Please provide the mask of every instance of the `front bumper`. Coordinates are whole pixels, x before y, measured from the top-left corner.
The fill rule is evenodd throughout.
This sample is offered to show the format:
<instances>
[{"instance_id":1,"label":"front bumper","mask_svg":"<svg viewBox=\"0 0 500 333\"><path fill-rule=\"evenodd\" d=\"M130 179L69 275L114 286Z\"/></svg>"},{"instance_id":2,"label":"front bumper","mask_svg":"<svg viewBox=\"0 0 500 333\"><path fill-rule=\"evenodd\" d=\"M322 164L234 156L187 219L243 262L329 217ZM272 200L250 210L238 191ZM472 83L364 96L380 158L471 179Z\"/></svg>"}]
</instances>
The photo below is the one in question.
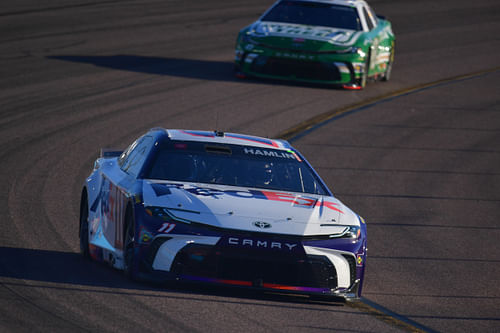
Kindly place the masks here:
<instances>
[{"instance_id":1,"label":"front bumper","mask_svg":"<svg viewBox=\"0 0 500 333\"><path fill-rule=\"evenodd\" d=\"M301 52L275 51L264 51L260 52L250 51L244 51L237 49L235 56L235 69L237 76L242 77L246 76L264 78L304 82L309 83L330 84L335 85L354 84L362 75L365 70L364 62L351 55L322 54Z\"/></svg>"},{"instance_id":2,"label":"front bumper","mask_svg":"<svg viewBox=\"0 0 500 333\"><path fill-rule=\"evenodd\" d=\"M228 234L208 236L178 234L160 235L155 237L144 252L142 269L149 274L170 279L253 288L264 290L304 294L319 295L352 299L360 297L364 271L364 261L366 256L364 240L340 239L335 240L321 239L303 239L270 234L251 234L232 231Z\"/></svg>"}]
</instances>

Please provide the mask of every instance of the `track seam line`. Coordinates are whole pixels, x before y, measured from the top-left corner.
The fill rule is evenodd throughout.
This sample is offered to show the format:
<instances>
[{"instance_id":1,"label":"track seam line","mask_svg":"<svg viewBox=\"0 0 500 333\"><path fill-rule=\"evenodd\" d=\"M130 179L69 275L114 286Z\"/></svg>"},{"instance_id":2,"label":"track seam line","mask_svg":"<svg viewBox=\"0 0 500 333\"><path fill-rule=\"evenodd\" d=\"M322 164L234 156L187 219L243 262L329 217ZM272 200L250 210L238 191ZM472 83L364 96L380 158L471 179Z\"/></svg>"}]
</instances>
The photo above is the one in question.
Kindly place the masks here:
<instances>
[{"instance_id":1,"label":"track seam line","mask_svg":"<svg viewBox=\"0 0 500 333\"><path fill-rule=\"evenodd\" d=\"M361 311L373 316L382 321L386 323L406 331L408 332L421 333L436 333L437 331L422 325L410 319L400 315L369 300L363 297L358 301L349 301L345 304L350 307Z\"/></svg>"},{"instance_id":2,"label":"track seam line","mask_svg":"<svg viewBox=\"0 0 500 333\"><path fill-rule=\"evenodd\" d=\"M352 113L366 109L377 104L387 102L393 99L415 93L442 85L478 77L495 72L500 70L500 66L495 67L484 70L456 76L417 85L366 99L360 102L348 105L340 108L325 112L302 122L280 133L277 137L292 142L306 135L329 122Z\"/></svg>"},{"instance_id":3,"label":"track seam line","mask_svg":"<svg viewBox=\"0 0 500 333\"><path fill-rule=\"evenodd\" d=\"M43 307L38 304L34 301L26 297L20 293L16 291L13 287L9 286L1 280L0 285L23 301L32 306L36 309L49 315L56 318L62 322L69 324L73 326L77 327L83 331L92 332L88 327L83 326L78 323L67 318ZM25 282L23 285L27 285Z\"/></svg>"}]
</instances>

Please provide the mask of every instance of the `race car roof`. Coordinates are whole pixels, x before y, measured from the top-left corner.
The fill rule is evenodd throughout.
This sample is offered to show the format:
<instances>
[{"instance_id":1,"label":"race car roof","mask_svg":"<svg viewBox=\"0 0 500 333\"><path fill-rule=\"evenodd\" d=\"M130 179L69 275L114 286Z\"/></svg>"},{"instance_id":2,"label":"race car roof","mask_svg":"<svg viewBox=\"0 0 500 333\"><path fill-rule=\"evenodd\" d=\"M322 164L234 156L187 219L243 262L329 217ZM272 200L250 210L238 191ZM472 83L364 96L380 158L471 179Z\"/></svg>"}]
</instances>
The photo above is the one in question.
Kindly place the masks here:
<instances>
[{"instance_id":1,"label":"race car roof","mask_svg":"<svg viewBox=\"0 0 500 333\"><path fill-rule=\"evenodd\" d=\"M172 129L166 130L168 137L172 140L205 142L229 144L249 146L263 148L286 149L290 149L291 147L285 140L277 140L260 137L234 133L228 133L213 131L184 130Z\"/></svg>"},{"instance_id":2,"label":"race car roof","mask_svg":"<svg viewBox=\"0 0 500 333\"><path fill-rule=\"evenodd\" d=\"M315 2L328 3L336 5L347 6L354 6L357 4L364 4L367 2L363 0L301 0L299 1L311 2ZM279 0L282 1L286 1L284 0Z\"/></svg>"}]
</instances>

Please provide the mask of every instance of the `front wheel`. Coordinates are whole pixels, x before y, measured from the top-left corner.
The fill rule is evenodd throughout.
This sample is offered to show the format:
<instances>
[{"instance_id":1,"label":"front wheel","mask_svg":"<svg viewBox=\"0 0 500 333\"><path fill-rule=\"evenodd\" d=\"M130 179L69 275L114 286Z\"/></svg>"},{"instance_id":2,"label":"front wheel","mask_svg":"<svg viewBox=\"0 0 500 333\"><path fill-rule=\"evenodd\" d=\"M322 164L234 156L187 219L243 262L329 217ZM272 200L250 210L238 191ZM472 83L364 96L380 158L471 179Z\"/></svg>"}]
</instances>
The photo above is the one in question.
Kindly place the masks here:
<instances>
[{"instance_id":1,"label":"front wheel","mask_svg":"<svg viewBox=\"0 0 500 333\"><path fill-rule=\"evenodd\" d=\"M363 89L364 89L366 85L368 78L368 74L370 67L370 61L371 55L369 52L364 65L364 69L362 75L360 79L358 79L358 84L362 90Z\"/></svg>"},{"instance_id":2,"label":"front wheel","mask_svg":"<svg viewBox=\"0 0 500 333\"><path fill-rule=\"evenodd\" d=\"M80 225L79 230L80 248L80 252L84 258L88 259L90 258L89 245L89 234L88 211L88 200L85 194L82 198L80 210L80 222L79 220Z\"/></svg>"},{"instance_id":3,"label":"front wheel","mask_svg":"<svg viewBox=\"0 0 500 333\"><path fill-rule=\"evenodd\" d=\"M126 230L124 237L124 271L126 276L133 280L137 279L135 271L136 269L135 246L135 221L131 210L127 210L126 218L125 222Z\"/></svg>"},{"instance_id":4,"label":"front wheel","mask_svg":"<svg viewBox=\"0 0 500 333\"><path fill-rule=\"evenodd\" d=\"M354 80L350 83L346 84L343 85L343 88L349 90L361 90L365 88L368 78L368 72L370 68L370 63L371 53L369 52L367 57L365 61L363 71L360 78Z\"/></svg>"},{"instance_id":5,"label":"front wheel","mask_svg":"<svg viewBox=\"0 0 500 333\"><path fill-rule=\"evenodd\" d=\"M239 79L246 79L247 77L247 75L242 72L241 65L236 63L234 66L233 71L235 76Z\"/></svg>"},{"instance_id":6,"label":"front wheel","mask_svg":"<svg viewBox=\"0 0 500 333\"><path fill-rule=\"evenodd\" d=\"M389 81L391 76L393 63L394 61L394 42L392 42L391 45L391 49L388 63L385 71L383 75L382 76L382 81Z\"/></svg>"}]
</instances>

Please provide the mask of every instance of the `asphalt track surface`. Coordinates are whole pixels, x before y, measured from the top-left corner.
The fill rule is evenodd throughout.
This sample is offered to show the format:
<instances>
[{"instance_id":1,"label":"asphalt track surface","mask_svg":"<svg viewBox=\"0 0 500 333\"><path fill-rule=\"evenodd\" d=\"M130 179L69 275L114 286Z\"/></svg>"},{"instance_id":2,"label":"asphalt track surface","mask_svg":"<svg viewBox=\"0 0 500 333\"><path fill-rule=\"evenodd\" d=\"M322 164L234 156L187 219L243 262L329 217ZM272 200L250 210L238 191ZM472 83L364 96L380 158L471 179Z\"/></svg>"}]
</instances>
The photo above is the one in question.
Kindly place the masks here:
<instances>
[{"instance_id":1,"label":"asphalt track surface","mask_svg":"<svg viewBox=\"0 0 500 333\"><path fill-rule=\"evenodd\" d=\"M0 4L0 130L1 150L0 227L0 332L44 331L293 332L388 332L407 331L492 332L500 330L500 104L499 63L500 3L496 0L460 1L370 1L377 12L390 17L397 37L396 61L391 82L369 84L363 92L267 81L234 79L232 72L234 42L238 29L255 20L271 1L49 1L22 0ZM159 286L130 282L119 272L104 265L84 261L78 254L78 208L81 185L101 147L124 147L140 134L155 126L171 128L214 129L274 137L285 135L305 154L339 198L368 220L369 248L363 303L348 305L229 289L187 286ZM306 122L323 114L328 121Z\"/></svg>"}]
</instances>

